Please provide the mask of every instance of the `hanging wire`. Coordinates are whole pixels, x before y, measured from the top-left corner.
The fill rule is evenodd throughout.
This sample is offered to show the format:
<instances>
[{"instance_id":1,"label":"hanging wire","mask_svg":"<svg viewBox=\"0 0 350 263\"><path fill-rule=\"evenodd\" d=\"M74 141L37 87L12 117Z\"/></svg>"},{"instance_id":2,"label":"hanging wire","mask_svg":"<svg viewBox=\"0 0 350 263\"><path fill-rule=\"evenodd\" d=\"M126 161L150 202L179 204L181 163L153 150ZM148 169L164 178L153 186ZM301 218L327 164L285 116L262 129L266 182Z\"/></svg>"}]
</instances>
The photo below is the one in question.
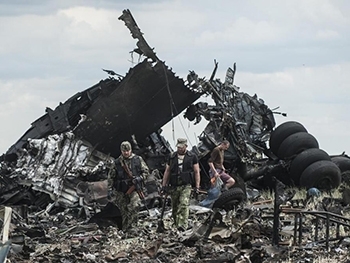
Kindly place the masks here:
<instances>
[{"instance_id":1,"label":"hanging wire","mask_svg":"<svg viewBox=\"0 0 350 263\"><path fill-rule=\"evenodd\" d=\"M165 65L162 63L163 68L166 82L166 85L170 100L170 108L172 124L172 136L173 142L175 145L175 132L174 115L174 110L175 110L177 114L177 110L170 90L169 82Z\"/></svg>"},{"instance_id":2,"label":"hanging wire","mask_svg":"<svg viewBox=\"0 0 350 263\"><path fill-rule=\"evenodd\" d=\"M179 117L179 121L181 125L181 126L186 137L189 142L189 143L192 147L193 145L187 133L183 123L182 122L180 118Z\"/></svg>"},{"instance_id":3,"label":"hanging wire","mask_svg":"<svg viewBox=\"0 0 350 263\"><path fill-rule=\"evenodd\" d=\"M172 122L172 134L174 145L175 143L175 131L174 114L174 109L176 114L178 113L178 111L175 104L171 93L169 84L168 77L166 73L166 68L164 64L163 63L164 75L165 73L166 84L170 100L170 106ZM193 146L190 139L182 122L180 118L178 118L184 133L191 146Z\"/></svg>"}]
</instances>

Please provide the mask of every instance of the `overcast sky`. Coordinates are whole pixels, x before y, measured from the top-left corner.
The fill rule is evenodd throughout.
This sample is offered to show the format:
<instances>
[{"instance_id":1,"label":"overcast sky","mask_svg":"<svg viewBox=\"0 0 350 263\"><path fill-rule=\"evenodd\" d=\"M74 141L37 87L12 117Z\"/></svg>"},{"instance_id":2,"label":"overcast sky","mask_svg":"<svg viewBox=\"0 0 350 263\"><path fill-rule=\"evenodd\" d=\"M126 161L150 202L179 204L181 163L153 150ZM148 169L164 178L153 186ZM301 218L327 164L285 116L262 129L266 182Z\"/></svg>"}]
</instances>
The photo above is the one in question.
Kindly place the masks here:
<instances>
[{"instance_id":1,"label":"overcast sky","mask_svg":"<svg viewBox=\"0 0 350 263\"><path fill-rule=\"evenodd\" d=\"M331 154L350 153L350 102L350 73L350 1L344 0L264 0L227 1L187 0L170 1L112 0L86 1L65 0L55 1L33 0L9 0L0 2L0 119L1 123L0 140L0 154L4 152L23 135L34 121L45 114L46 107L54 108L78 92L92 86L108 76L101 68L111 69L123 76L133 65L130 54L136 43L122 21L118 19L124 9L130 9L146 40L162 60L180 77L186 78L189 70L193 70L200 76L209 78L214 66L214 58L219 62L219 68L216 76L224 81L226 69L236 62L237 68L235 83L242 91L252 95L256 93L270 108L281 107L277 110L288 113L287 117L275 116L278 125L286 121L299 121L318 140L320 147ZM186 134L192 137L190 144L196 144L194 137L200 135L201 129L181 117L164 127L164 135L173 145L173 139Z\"/></svg>"}]
</instances>

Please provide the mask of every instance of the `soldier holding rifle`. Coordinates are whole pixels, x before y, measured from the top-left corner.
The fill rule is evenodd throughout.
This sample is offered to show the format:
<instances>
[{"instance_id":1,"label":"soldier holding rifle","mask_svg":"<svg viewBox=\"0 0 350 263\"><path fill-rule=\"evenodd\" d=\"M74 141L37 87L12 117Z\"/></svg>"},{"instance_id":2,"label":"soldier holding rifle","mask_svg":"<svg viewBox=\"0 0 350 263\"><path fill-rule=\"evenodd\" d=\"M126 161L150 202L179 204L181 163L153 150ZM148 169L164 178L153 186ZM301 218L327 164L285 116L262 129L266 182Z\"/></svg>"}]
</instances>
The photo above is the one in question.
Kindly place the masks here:
<instances>
[{"instance_id":1,"label":"soldier holding rifle","mask_svg":"<svg viewBox=\"0 0 350 263\"><path fill-rule=\"evenodd\" d=\"M149 174L149 169L142 157L137 155L132 152L131 142L125 141L120 144L121 155L114 161L115 169L110 173L108 182L109 184L109 197L120 210L122 217L122 230L125 231L132 227L137 225L139 205L140 198L144 199L142 188L144 181Z\"/></svg>"}]
</instances>

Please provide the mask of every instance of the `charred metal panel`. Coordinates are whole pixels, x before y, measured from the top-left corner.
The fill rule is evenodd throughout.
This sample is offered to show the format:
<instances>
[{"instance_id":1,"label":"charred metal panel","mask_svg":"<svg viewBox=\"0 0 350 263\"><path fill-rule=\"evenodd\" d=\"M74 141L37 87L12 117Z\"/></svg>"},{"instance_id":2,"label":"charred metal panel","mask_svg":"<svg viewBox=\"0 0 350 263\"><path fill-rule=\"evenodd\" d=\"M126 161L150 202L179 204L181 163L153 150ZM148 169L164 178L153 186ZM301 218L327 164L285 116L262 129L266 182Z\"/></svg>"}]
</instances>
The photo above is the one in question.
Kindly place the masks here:
<instances>
[{"instance_id":1,"label":"charred metal panel","mask_svg":"<svg viewBox=\"0 0 350 263\"><path fill-rule=\"evenodd\" d=\"M104 80L90 88L73 96L64 103L57 106L55 110L46 109L47 113L32 123L32 127L8 150L7 155L16 153L27 143L27 139L39 139L52 134L57 134L71 130L79 137L89 142L100 151L116 156L120 153L117 145L124 140L130 140L130 136L134 134L138 141L144 141L148 136L157 131L194 101L199 98L201 94L184 85L184 81L176 76L163 62L151 63L146 60L132 68L122 81L111 78Z\"/></svg>"},{"instance_id":2,"label":"charred metal panel","mask_svg":"<svg viewBox=\"0 0 350 263\"><path fill-rule=\"evenodd\" d=\"M78 136L88 141L100 151L116 156L120 153L118 145L124 140L130 140L130 135L135 135L137 141L141 141L159 129L182 111L193 102L200 97L200 93L191 90L185 86L183 80L175 76L173 72L169 70L163 62L151 63L146 60L129 70L129 72L116 88L110 93L102 93L100 97L96 99L86 113L86 120L77 127L74 132Z\"/></svg>"},{"instance_id":3,"label":"charred metal panel","mask_svg":"<svg viewBox=\"0 0 350 263\"><path fill-rule=\"evenodd\" d=\"M10 147L6 154L7 156L16 154L28 143L28 139L40 139L53 134L57 134L68 131L77 125L82 118L81 114L85 114L87 110L91 105L93 100L95 100L99 95L101 91L100 83L94 86L76 94L63 103L61 103L53 110L49 108L45 108L47 113L39 118L31 124L31 126L17 142ZM107 79L103 82L111 83L109 82L119 82L116 80Z\"/></svg>"},{"instance_id":4,"label":"charred metal panel","mask_svg":"<svg viewBox=\"0 0 350 263\"><path fill-rule=\"evenodd\" d=\"M129 28L131 34L134 39L138 39L137 46L139 48L132 50L140 55L143 55L151 59L155 62L155 61L159 61L159 59L156 55L152 48L150 48L150 47L146 41L143 36L143 34L137 24L130 11L130 10L126 9L125 11L124 9L122 15L117 19L124 21L125 25Z\"/></svg>"}]
</instances>

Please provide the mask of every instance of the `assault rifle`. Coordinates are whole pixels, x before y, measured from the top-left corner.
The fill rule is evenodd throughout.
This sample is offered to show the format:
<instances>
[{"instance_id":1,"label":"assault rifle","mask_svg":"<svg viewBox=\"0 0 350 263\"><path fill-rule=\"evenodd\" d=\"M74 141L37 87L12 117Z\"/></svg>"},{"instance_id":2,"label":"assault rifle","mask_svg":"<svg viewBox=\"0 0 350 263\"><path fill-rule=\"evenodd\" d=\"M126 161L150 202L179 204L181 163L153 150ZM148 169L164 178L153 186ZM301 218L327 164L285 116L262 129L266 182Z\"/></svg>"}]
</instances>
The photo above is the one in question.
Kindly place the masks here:
<instances>
[{"instance_id":1,"label":"assault rifle","mask_svg":"<svg viewBox=\"0 0 350 263\"><path fill-rule=\"evenodd\" d=\"M129 195L134 191L136 191L139 197L143 202L148 212L149 213L150 213L148 207L147 208L147 203L145 199L145 195L142 189L142 187L143 179L140 177L134 177L131 172L129 168L124 161L123 159L121 162L121 164L123 168L127 174L131 179L133 184L127 191L126 194ZM142 179L140 180L136 179L138 178Z\"/></svg>"}]
</instances>

